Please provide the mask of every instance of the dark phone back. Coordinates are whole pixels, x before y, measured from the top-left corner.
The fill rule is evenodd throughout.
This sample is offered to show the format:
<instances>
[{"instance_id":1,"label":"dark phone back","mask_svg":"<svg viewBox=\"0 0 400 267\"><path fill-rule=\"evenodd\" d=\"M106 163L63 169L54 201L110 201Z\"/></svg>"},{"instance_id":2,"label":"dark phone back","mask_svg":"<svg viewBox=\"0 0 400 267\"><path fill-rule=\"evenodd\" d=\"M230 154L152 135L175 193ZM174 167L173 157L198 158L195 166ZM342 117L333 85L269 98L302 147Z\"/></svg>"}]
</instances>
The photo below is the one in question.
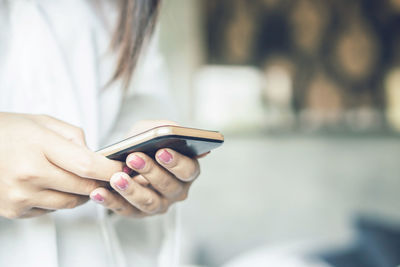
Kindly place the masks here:
<instances>
[{"instance_id":1,"label":"dark phone back","mask_svg":"<svg viewBox=\"0 0 400 267\"><path fill-rule=\"evenodd\" d=\"M142 152L154 158L155 153L160 149L165 148L169 148L174 150L189 157L194 157L206 153L219 146L224 142L222 141L209 139L181 136L169 135L167 136L160 136L140 144L133 146L129 148L107 156L109 158L115 160L124 161L129 154L133 152Z\"/></svg>"}]
</instances>

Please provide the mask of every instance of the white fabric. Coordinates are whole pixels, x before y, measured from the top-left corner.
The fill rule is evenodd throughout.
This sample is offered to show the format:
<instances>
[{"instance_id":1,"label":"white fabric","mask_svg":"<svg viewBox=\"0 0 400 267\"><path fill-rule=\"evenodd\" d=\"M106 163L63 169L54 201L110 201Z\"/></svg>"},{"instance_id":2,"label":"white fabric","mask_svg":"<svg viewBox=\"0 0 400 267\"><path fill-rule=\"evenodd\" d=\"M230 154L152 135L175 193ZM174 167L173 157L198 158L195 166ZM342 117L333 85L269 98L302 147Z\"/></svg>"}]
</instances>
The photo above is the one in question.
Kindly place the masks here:
<instances>
[{"instance_id":1,"label":"white fabric","mask_svg":"<svg viewBox=\"0 0 400 267\"><path fill-rule=\"evenodd\" d=\"M168 101L167 83L163 70L163 63L152 43L145 59L139 66L139 71L130 90L130 98L124 101L121 88L117 83L103 91L103 88L110 78L114 69L115 59L113 54L109 52L110 30L107 26L115 23L116 12L113 1L105 0L98 1L94 0L0 0L0 112L16 112L20 113L47 114L83 128L90 148L95 149L114 138L119 138L136 120L150 118L175 119L169 115L172 108ZM169 215L141 220L126 219L115 216L111 218L94 203L89 203L81 207L71 210L59 211L54 214L26 220L14 220L0 219L0 266L72 266L76 267L81 266L176 266L175 225L175 215L173 210ZM95 7L96 3L103 5L107 21L103 20Z\"/></svg>"}]
</instances>

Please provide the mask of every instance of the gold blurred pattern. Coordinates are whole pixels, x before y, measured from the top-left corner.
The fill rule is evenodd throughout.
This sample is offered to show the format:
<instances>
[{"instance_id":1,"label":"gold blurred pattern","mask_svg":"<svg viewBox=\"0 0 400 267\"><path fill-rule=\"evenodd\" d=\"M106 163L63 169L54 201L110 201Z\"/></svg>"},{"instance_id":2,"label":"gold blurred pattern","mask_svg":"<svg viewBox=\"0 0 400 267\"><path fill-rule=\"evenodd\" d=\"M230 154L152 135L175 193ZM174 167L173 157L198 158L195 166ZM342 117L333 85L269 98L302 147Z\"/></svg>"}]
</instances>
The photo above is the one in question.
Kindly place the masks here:
<instances>
[{"instance_id":1,"label":"gold blurred pattern","mask_svg":"<svg viewBox=\"0 0 400 267\"><path fill-rule=\"evenodd\" d=\"M264 5L268 7L269 8L274 8L278 6L282 1L283 0L263 0Z\"/></svg>"},{"instance_id":2,"label":"gold blurred pattern","mask_svg":"<svg viewBox=\"0 0 400 267\"><path fill-rule=\"evenodd\" d=\"M370 30L368 26L359 21L353 21L338 38L335 52L336 56L335 57L338 67L345 74L353 79L360 80L364 79L371 74L375 65L378 55L377 50L377 45L373 34Z\"/></svg>"},{"instance_id":3,"label":"gold blurred pattern","mask_svg":"<svg viewBox=\"0 0 400 267\"><path fill-rule=\"evenodd\" d=\"M376 131L388 131L393 120L385 120L388 94L383 90L385 78L392 67L400 64L400 23L400 0L383 0L379 1L367 0L346 1L342 0L256 0L252 1L238 0L204 0L207 5L207 17L205 21L207 40L208 63L222 65L226 64L247 65L260 68L263 73L268 72L268 80L274 83L280 79L280 72L271 71L271 62L277 58L283 58L290 63L290 74L292 85L289 108L299 122L300 129L304 113L309 118L316 118L321 129L341 128L345 130ZM354 118L360 115L365 117L367 127L355 127L356 121L348 118ZM265 111L267 118L272 111L269 107L280 105L269 99ZM262 97L276 91L267 86ZM320 119L328 116L330 112L341 116L333 115L331 119ZM398 94L389 94L396 99ZM276 80L271 73L279 76Z\"/></svg>"},{"instance_id":4,"label":"gold blurred pattern","mask_svg":"<svg viewBox=\"0 0 400 267\"><path fill-rule=\"evenodd\" d=\"M385 81L385 87L387 110L386 115L388 120L394 129L400 131L400 67L392 69L386 76Z\"/></svg>"},{"instance_id":5,"label":"gold blurred pattern","mask_svg":"<svg viewBox=\"0 0 400 267\"><path fill-rule=\"evenodd\" d=\"M393 8L398 12L400 12L400 0L390 0L390 3Z\"/></svg>"},{"instance_id":6,"label":"gold blurred pattern","mask_svg":"<svg viewBox=\"0 0 400 267\"><path fill-rule=\"evenodd\" d=\"M323 73L318 73L312 80L308 89L307 94L307 106L311 109L316 111L321 114L329 120L332 119L334 120L339 119L339 114L342 109L344 104L342 95L340 94L341 90L336 84Z\"/></svg>"},{"instance_id":7,"label":"gold blurred pattern","mask_svg":"<svg viewBox=\"0 0 400 267\"><path fill-rule=\"evenodd\" d=\"M256 26L246 2L247 1L241 0L243 1L236 1L234 5L234 18L228 23L226 31L225 44L227 57L229 57L231 62L242 62L246 60L249 56L253 47L255 30Z\"/></svg>"},{"instance_id":8,"label":"gold blurred pattern","mask_svg":"<svg viewBox=\"0 0 400 267\"><path fill-rule=\"evenodd\" d=\"M316 0L300 0L294 2L291 14L289 15L294 37L294 42L302 49L308 53L311 53L317 49L320 45L322 36L322 32L325 30L328 20L330 14L327 9L328 7L323 2Z\"/></svg>"}]
</instances>

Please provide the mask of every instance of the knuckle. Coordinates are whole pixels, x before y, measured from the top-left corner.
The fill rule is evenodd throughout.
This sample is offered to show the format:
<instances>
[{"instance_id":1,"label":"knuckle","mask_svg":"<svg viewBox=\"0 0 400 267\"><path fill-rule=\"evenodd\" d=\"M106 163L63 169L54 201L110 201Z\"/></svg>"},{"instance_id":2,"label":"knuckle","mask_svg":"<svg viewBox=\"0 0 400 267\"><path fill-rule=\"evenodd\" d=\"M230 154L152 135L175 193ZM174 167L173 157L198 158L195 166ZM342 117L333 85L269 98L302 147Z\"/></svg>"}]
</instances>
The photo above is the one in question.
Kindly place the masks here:
<instances>
[{"instance_id":1,"label":"knuckle","mask_svg":"<svg viewBox=\"0 0 400 267\"><path fill-rule=\"evenodd\" d=\"M150 195L143 197L142 204L143 208L147 213L152 214L156 213L158 212L160 208L160 204L158 200L152 196Z\"/></svg>"},{"instance_id":2,"label":"knuckle","mask_svg":"<svg viewBox=\"0 0 400 267\"><path fill-rule=\"evenodd\" d=\"M31 181L36 178L37 178L37 174L35 174L34 168L28 164L23 164L18 168L16 177L17 181L22 182L27 182Z\"/></svg>"},{"instance_id":3,"label":"knuckle","mask_svg":"<svg viewBox=\"0 0 400 267\"><path fill-rule=\"evenodd\" d=\"M26 194L19 190L11 190L8 194L8 198L12 206L18 209L22 207L26 207L28 203L28 198Z\"/></svg>"}]
</instances>

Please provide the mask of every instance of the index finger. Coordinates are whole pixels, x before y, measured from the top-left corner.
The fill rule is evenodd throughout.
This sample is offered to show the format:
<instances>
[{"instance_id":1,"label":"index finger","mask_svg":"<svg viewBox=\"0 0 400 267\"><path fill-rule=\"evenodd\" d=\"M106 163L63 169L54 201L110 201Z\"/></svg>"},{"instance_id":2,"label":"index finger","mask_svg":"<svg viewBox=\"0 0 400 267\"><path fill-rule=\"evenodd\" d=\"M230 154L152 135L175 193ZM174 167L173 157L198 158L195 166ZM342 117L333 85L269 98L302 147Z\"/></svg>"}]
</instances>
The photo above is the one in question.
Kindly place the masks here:
<instances>
[{"instance_id":1,"label":"index finger","mask_svg":"<svg viewBox=\"0 0 400 267\"><path fill-rule=\"evenodd\" d=\"M71 142L64 138L50 131L46 137L47 139L43 147L43 151L48 160L57 166L65 170L84 178L96 179L97 180L109 181L111 177L114 173L122 171L123 165L121 162L108 159L107 158L88 149Z\"/></svg>"}]
</instances>

